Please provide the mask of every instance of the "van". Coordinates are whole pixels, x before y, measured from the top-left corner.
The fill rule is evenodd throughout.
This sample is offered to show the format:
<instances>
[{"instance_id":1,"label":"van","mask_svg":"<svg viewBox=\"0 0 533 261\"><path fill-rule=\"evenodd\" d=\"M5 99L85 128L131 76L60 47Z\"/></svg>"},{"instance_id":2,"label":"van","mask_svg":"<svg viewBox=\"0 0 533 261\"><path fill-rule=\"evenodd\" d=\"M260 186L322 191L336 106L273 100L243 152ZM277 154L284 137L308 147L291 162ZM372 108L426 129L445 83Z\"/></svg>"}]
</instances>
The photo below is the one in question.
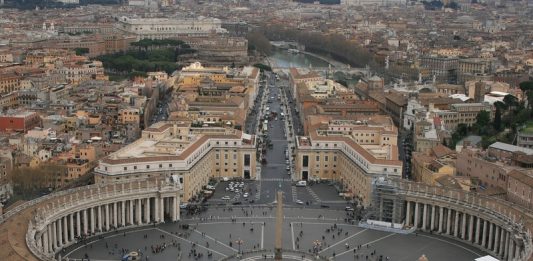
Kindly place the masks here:
<instances>
[{"instance_id":1,"label":"van","mask_svg":"<svg viewBox=\"0 0 533 261\"><path fill-rule=\"evenodd\" d=\"M307 182L303 180L302 181L298 181L296 184L297 187L305 187L307 184Z\"/></svg>"}]
</instances>

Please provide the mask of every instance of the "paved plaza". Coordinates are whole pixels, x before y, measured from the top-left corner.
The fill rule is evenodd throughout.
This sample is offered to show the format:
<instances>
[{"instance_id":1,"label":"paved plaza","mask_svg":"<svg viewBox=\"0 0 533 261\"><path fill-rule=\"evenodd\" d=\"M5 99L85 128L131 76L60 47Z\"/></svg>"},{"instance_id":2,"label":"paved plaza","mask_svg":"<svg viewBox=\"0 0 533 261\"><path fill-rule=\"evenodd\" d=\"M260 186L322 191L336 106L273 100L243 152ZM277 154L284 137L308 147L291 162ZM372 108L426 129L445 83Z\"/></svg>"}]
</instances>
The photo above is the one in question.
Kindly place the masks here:
<instances>
[{"instance_id":1,"label":"paved plaza","mask_svg":"<svg viewBox=\"0 0 533 261\"><path fill-rule=\"evenodd\" d=\"M181 222L142 227L134 230L120 231L109 233L95 240L69 247L61 254L65 257L78 259L87 258L91 260L120 260L123 254L132 251L139 251L145 260L220 260L237 254L239 250L246 251L256 251L261 249L274 250L274 225L275 208L267 207L233 206L231 211L226 207L212 207L199 215L189 216L183 213ZM405 235L366 229L344 222L345 214L343 210L302 208L285 208L283 243L284 249L310 252L315 245L320 245L319 255L337 260L368 260L379 260L380 256L384 260L415 260L424 253L430 260L472 260L484 254L480 251L467 245L440 236L422 233ZM185 229L182 225L189 225Z\"/></svg>"}]
</instances>

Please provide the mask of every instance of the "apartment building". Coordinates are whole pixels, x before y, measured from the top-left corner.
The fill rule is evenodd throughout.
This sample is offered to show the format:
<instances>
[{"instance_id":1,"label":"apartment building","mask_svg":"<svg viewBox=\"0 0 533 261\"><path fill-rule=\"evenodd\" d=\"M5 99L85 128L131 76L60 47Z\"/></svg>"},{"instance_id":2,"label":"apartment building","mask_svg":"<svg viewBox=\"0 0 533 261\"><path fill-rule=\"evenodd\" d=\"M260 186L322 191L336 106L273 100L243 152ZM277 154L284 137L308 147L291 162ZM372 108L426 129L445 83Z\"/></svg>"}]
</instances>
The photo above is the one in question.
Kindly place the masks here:
<instances>
[{"instance_id":1,"label":"apartment building","mask_svg":"<svg viewBox=\"0 0 533 261\"><path fill-rule=\"evenodd\" d=\"M457 156L457 164L456 162L457 175L462 176L470 177L477 186L478 190L482 191L486 189L499 189L504 190L507 186L509 172L510 172L516 168L497 158L491 156L487 153L478 149L470 148L463 148Z\"/></svg>"},{"instance_id":2,"label":"apartment building","mask_svg":"<svg viewBox=\"0 0 533 261\"><path fill-rule=\"evenodd\" d=\"M256 151L255 136L249 135L234 129L214 127L191 127L191 122L159 122L142 131L142 137L136 141L113 153L101 160L95 170L95 183L110 183L128 179L167 178L171 176L178 177L184 188L182 200L187 201L199 194L211 178L220 179L224 177L250 179L256 179Z\"/></svg>"},{"instance_id":3,"label":"apartment building","mask_svg":"<svg viewBox=\"0 0 533 261\"><path fill-rule=\"evenodd\" d=\"M366 207L370 202L370 194L372 190L372 181L379 177L389 176L402 177L402 162L398 160L397 137L397 130L389 116L372 116L372 117L349 120L342 117L332 117L309 127L309 136L301 136L297 138L294 180L332 180L341 182L346 196L359 199Z\"/></svg>"}]
</instances>

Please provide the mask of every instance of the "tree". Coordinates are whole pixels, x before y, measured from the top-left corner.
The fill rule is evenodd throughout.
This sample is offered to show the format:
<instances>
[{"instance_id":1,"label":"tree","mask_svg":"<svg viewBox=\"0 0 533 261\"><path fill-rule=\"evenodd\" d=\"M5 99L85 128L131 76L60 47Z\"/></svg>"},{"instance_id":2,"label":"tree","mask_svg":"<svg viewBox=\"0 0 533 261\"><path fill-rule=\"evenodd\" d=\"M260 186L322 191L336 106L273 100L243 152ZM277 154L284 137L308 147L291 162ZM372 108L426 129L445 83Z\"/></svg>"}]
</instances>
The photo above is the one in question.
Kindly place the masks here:
<instances>
[{"instance_id":1,"label":"tree","mask_svg":"<svg viewBox=\"0 0 533 261\"><path fill-rule=\"evenodd\" d=\"M503 101L506 110L514 110L515 108L518 104L518 99L514 96L509 94L504 97Z\"/></svg>"},{"instance_id":2,"label":"tree","mask_svg":"<svg viewBox=\"0 0 533 261\"><path fill-rule=\"evenodd\" d=\"M480 111L476 117L475 129L476 129L478 134L481 135L483 135L487 133L488 132L487 127L488 125L489 127L490 119L490 112L488 111L482 110L484 111Z\"/></svg>"},{"instance_id":3,"label":"tree","mask_svg":"<svg viewBox=\"0 0 533 261\"><path fill-rule=\"evenodd\" d=\"M519 84L520 89L524 92L525 96L527 99L527 104L526 108L529 108L532 118L533 116L533 81L524 81Z\"/></svg>"},{"instance_id":4,"label":"tree","mask_svg":"<svg viewBox=\"0 0 533 261\"><path fill-rule=\"evenodd\" d=\"M501 117L501 106L496 106L495 118L494 119L493 126L496 131L500 131L501 129L502 120Z\"/></svg>"}]
</instances>

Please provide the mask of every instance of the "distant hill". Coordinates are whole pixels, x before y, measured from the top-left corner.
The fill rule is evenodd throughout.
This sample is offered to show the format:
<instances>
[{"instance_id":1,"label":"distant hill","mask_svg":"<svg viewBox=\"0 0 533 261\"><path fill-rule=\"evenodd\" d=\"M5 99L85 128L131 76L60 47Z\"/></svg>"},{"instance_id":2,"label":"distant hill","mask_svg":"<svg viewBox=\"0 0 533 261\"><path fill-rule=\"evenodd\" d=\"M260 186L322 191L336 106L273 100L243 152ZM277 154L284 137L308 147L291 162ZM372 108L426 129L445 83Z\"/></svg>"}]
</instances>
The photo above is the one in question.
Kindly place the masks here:
<instances>
[{"instance_id":1,"label":"distant hill","mask_svg":"<svg viewBox=\"0 0 533 261\"><path fill-rule=\"evenodd\" d=\"M340 4L340 0L319 0L318 2L321 4L327 5L331 5ZM315 2L317 0L295 0L296 2L303 3L309 3L311 4Z\"/></svg>"},{"instance_id":2,"label":"distant hill","mask_svg":"<svg viewBox=\"0 0 533 261\"><path fill-rule=\"evenodd\" d=\"M80 4L66 4L52 0L5 0L5 4L4 4L3 8L14 8L27 10L30 9L34 9L38 6L40 9L47 8L73 8L82 5L94 4L109 5L120 4L125 0L79 0Z\"/></svg>"}]
</instances>

